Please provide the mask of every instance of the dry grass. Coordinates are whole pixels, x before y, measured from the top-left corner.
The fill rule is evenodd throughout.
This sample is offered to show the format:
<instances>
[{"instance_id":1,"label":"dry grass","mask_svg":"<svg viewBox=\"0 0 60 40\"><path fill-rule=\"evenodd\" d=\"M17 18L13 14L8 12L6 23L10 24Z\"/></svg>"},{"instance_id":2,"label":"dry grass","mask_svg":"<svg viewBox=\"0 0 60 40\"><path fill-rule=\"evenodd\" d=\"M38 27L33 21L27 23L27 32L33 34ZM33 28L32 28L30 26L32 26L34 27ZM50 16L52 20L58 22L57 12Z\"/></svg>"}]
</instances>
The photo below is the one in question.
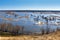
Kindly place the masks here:
<instances>
[{"instance_id":1,"label":"dry grass","mask_svg":"<svg viewBox=\"0 0 60 40\"><path fill-rule=\"evenodd\" d=\"M25 35L15 36L5 37L1 37L0 35L0 40L60 40L60 31L56 31L58 32L47 34L35 36L33 35Z\"/></svg>"}]
</instances>

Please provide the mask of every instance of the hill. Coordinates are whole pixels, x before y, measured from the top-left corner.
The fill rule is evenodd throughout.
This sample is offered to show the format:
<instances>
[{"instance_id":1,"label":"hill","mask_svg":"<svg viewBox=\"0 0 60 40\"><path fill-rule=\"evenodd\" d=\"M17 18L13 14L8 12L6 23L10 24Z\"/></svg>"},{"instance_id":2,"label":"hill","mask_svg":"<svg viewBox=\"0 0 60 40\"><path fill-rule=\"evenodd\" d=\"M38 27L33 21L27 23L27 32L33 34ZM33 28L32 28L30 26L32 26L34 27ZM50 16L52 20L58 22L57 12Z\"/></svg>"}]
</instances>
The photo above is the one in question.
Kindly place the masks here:
<instances>
[{"instance_id":1,"label":"hill","mask_svg":"<svg viewBox=\"0 0 60 40\"><path fill-rule=\"evenodd\" d=\"M37 36L33 35L26 35L14 36L7 37L3 36L4 37L0 36L0 40L60 40L60 31L58 31L56 32L50 33L50 34L38 35Z\"/></svg>"}]
</instances>

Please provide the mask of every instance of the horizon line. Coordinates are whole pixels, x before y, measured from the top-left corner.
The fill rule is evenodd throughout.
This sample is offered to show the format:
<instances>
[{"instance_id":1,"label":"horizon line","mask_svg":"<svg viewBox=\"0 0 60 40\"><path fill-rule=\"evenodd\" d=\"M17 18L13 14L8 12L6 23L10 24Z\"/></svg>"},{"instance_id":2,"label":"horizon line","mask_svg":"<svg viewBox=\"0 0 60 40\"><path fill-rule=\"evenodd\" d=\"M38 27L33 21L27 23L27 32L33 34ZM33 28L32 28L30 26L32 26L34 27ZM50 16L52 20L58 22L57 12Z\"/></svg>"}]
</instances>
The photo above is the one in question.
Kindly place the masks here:
<instances>
[{"instance_id":1,"label":"horizon line","mask_svg":"<svg viewBox=\"0 0 60 40\"><path fill-rule=\"evenodd\" d=\"M16 12L60 12L60 10L0 10L0 12L9 12L7 11Z\"/></svg>"}]
</instances>

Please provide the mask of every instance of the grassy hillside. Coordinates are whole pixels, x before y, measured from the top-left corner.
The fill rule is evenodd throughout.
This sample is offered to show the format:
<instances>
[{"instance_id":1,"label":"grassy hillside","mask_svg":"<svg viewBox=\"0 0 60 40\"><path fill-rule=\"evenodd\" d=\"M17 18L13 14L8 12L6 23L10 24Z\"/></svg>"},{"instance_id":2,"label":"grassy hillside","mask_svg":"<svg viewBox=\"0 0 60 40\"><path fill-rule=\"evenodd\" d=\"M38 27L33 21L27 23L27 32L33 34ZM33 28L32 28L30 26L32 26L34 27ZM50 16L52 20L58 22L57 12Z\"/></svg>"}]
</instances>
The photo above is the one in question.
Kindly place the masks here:
<instances>
[{"instance_id":1,"label":"grassy hillside","mask_svg":"<svg viewBox=\"0 0 60 40\"><path fill-rule=\"evenodd\" d=\"M25 35L13 36L6 37L4 36L0 36L0 39L3 40L60 40L60 31L58 31L53 33L41 35L34 36L36 35Z\"/></svg>"}]
</instances>

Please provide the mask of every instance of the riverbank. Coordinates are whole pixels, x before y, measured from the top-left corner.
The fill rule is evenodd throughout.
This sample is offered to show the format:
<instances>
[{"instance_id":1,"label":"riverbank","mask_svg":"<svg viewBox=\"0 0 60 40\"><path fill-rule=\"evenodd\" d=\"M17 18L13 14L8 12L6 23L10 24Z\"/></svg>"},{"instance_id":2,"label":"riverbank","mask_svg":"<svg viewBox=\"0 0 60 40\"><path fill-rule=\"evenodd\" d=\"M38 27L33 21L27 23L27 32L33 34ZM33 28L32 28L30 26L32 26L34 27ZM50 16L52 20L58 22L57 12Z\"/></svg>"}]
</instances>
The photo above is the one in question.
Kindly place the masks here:
<instances>
[{"instance_id":1,"label":"riverbank","mask_svg":"<svg viewBox=\"0 0 60 40\"><path fill-rule=\"evenodd\" d=\"M0 40L60 40L60 31L58 31L53 33L41 35L36 36L32 35L26 35L14 36L4 37L6 36L0 36Z\"/></svg>"}]
</instances>

